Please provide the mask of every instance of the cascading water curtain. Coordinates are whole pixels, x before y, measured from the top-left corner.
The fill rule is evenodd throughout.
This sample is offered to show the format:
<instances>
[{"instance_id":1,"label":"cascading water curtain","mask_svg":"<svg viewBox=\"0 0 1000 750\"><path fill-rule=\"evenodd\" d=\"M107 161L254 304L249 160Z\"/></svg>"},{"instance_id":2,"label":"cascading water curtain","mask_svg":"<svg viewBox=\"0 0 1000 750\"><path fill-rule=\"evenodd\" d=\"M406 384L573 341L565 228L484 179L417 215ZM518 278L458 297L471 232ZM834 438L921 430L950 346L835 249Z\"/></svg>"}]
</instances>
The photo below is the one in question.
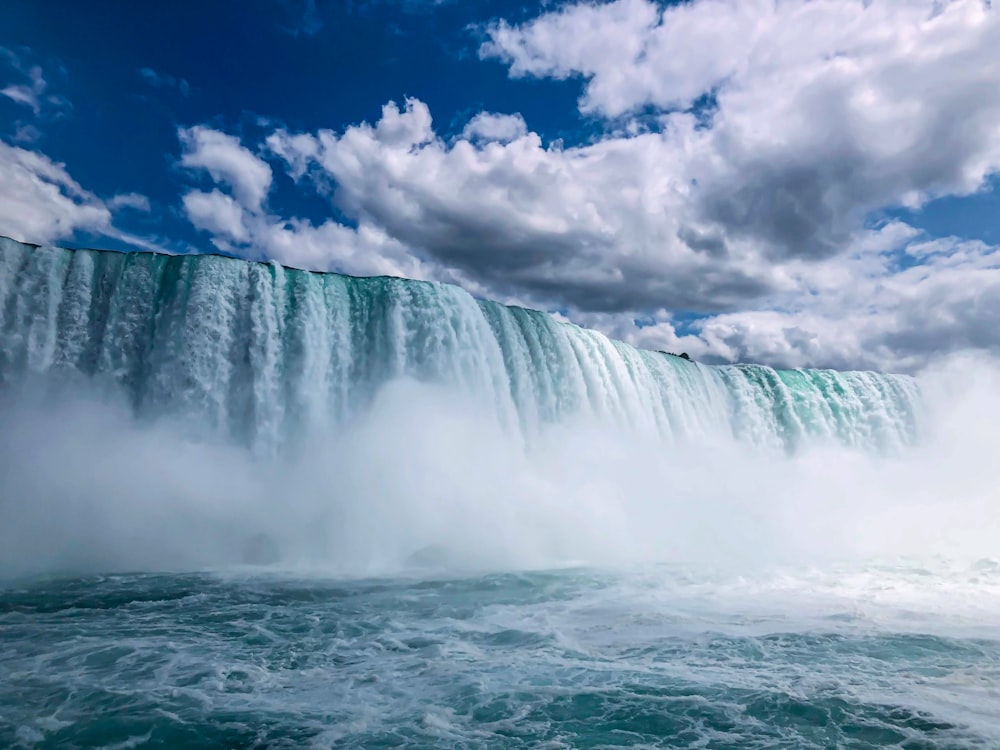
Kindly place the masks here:
<instances>
[{"instance_id":1,"label":"cascading water curtain","mask_svg":"<svg viewBox=\"0 0 1000 750\"><path fill-rule=\"evenodd\" d=\"M336 428L364 409L381 386L402 377L448 386L482 403L504 429L520 432L527 440L547 423L583 417L671 443L723 436L788 452L815 440L891 452L913 442L918 432L919 392L910 376L807 370L778 371L762 366L706 366L659 353L636 349L589 330L554 321L548 314L476 300L458 287L392 278L364 278L314 273L217 256L175 256L37 247L0 239L0 382L7 385L43 374L81 376L122 390L138 418L190 417L211 434L258 450L277 450L313 427Z\"/></svg>"}]
</instances>

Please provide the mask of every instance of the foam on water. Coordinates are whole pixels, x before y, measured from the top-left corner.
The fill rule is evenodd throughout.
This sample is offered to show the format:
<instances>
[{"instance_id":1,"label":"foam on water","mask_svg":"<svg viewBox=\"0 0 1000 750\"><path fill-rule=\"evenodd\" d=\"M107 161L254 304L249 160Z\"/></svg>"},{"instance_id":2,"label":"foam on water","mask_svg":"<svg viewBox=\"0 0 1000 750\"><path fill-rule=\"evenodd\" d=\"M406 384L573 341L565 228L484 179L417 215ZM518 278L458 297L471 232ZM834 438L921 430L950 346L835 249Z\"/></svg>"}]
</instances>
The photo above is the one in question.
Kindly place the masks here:
<instances>
[{"instance_id":1,"label":"foam on water","mask_svg":"<svg viewBox=\"0 0 1000 750\"><path fill-rule=\"evenodd\" d=\"M0 620L7 650L0 664L0 743L38 747L107 746L128 742L197 747L600 747L821 748L832 747L992 747L1000 736L995 704L1000 667L1000 645L984 636L984 614L996 622L1000 609L980 598L984 586L1000 588L997 565L924 567L897 563L797 575L775 571L750 577L661 565L612 574L583 570L456 579L351 581L289 580L281 577L125 576L37 584L0 595ZM930 596L918 582L929 575L939 582L931 612L922 608Z\"/></svg>"}]
</instances>

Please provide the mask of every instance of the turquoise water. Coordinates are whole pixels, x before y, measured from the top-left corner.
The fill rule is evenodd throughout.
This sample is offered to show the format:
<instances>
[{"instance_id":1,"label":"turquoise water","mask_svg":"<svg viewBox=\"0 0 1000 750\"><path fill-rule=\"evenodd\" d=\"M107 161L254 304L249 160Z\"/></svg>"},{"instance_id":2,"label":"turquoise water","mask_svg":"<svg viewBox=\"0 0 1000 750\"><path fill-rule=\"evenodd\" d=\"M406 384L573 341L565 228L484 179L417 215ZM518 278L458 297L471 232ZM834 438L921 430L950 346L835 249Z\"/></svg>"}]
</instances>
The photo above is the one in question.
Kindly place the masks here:
<instances>
[{"instance_id":1,"label":"turquoise water","mask_svg":"<svg viewBox=\"0 0 1000 750\"><path fill-rule=\"evenodd\" d=\"M452 577L339 580L284 574L125 575L49 580L5 588L0 595L0 746L29 748L110 747L261 748L594 748L617 747L748 748L988 748L1000 746L1000 626L981 596L1000 588L1000 565L982 560L976 566L929 569L907 564L745 577L661 565L617 573L586 570Z\"/></svg>"}]
</instances>

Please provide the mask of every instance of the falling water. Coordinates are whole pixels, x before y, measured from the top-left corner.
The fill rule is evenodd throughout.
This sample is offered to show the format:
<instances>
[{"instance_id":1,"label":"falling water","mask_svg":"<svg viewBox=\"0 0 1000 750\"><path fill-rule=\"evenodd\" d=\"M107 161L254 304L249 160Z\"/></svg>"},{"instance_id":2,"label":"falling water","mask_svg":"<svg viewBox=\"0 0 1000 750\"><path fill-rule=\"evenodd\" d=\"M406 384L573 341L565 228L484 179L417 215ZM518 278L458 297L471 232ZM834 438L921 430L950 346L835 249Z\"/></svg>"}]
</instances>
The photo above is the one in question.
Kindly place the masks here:
<instances>
[{"instance_id":1,"label":"falling water","mask_svg":"<svg viewBox=\"0 0 1000 750\"><path fill-rule=\"evenodd\" d=\"M0 246L0 383L48 373L72 373L120 387L139 418L183 417L214 435L263 452L279 450L319 427L342 425L365 411L385 384L404 378L440 385L483 406L501 428L530 440L546 425L573 419L610 426L669 445L723 439L788 450L823 441L891 452L913 442L918 428L918 388L909 376L813 370L778 371L759 365L710 367L614 341L597 332L558 322L547 314L475 299L458 287L386 277L366 278L314 273L216 256L184 256L38 248L4 240Z\"/></svg>"}]
</instances>

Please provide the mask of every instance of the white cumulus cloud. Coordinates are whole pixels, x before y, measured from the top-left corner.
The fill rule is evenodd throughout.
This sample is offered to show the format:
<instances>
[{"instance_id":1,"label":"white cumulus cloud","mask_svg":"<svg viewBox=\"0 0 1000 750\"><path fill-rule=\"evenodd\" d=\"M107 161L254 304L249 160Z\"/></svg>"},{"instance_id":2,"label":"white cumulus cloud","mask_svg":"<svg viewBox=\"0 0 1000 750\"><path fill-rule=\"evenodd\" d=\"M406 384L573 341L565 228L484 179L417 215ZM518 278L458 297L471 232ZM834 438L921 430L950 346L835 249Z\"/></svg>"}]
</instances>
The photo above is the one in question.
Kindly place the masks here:
<instances>
[{"instance_id":1,"label":"white cumulus cloud","mask_svg":"<svg viewBox=\"0 0 1000 750\"><path fill-rule=\"evenodd\" d=\"M578 76L587 81L580 109L607 117L619 117L647 106L660 110L663 126L686 131L687 151L673 155L684 167L677 176L694 186L687 201L682 237L693 246L725 248L736 239L762 242L771 255L830 255L842 250L868 213L890 206L917 207L941 195L964 195L978 190L1000 165L1000 12L980 0L937 2L878 0L697 0L664 8L648 0L616 0L607 4L571 4L519 27L496 23L480 53L507 61L513 75Z\"/></svg>"},{"instance_id":2,"label":"white cumulus cloud","mask_svg":"<svg viewBox=\"0 0 1000 750\"><path fill-rule=\"evenodd\" d=\"M206 170L215 181L224 183L232 188L237 199L248 209L256 210L260 208L270 189L272 178L271 168L267 163L242 145L237 137L203 126L180 129L179 136L184 150L180 164L186 168Z\"/></svg>"},{"instance_id":3,"label":"white cumulus cloud","mask_svg":"<svg viewBox=\"0 0 1000 750\"><path fill-rule=\"evenodd\" d=\"M75 232L82 231L116 238L147 249L161 249L148 240L120 231L113 223L114 214L121 208L149 210L149 202L145 196L133 193L114 196L106 200L85 189L71 176L64 165L54 161L41 152L13 146L0 139L0 233L21 241L43 244L71 238Z\"/></svg>"},{"instance_id":4,"label":"white cumulus cloud","mask_svg":"<svg viewBox=\"0 0 1000 750\"><path fill-rule=\"evenodd\" d=\"M240 204L231 197L217 190L211 192L193 191L184 194L182 201L186 215L193 225L197 228L236 242L246 241L249 236L245 223L246 214Z\"/></svg>"},{"instance_id":5,"label":"white cumulus cloud","mask_svg":"<svg viewBox=\"0 0 1000 750\"><path fill-rule=\"evenodd\" d=\"M476 115L467 123L462 132L462 138L472 141L476 140L491 141L506 143L519 139L527 134L527 126L521 114L499 114L482 112Z\"/></svg>"},{"instance_id":6,"label":"white cumulus cloud","mask_svg":"<svg viewBox=\"0 0 1000 750\"><path fill-rule=\"evenodd\" d=\"M233 196L216 187L210 192L190 190L181 197L184 213L193 226L212 235L212 242L220 250L249 257L273 259L290 266L309 269L347 272L363 275L392 275L424 279L428 273L420 259L413 255L409 247L390 236L380 228L368 225L351 228L330 219L318 224L297 217L285 218L274 215L266 209L266 199L270 191L272 174L269 166L245 147L237 137L200 126L178 132L186 150L181 163L193 169L199 167L207 171L216 183L233 191ZM285 160L290 172L297 179L302 176L313 153L314 143L309 136L291 136L283 131L277 131L266 139L266 151ZM397 138L396 123L385 131L388 138ZM192 160L192 143L212 145L194 148L199 157ZM242 179L247 173L257 176L257 181Z\"/></svg>"},{"instance_id":7,"label":"white cumulus cloud","mask_svg":"<svg viewBox=\"0 0 1000 750\"><path fill-rule=\"evenodd\" d=\"M12 146L0 141L0 232L21 241L44 243L71 236L78 229L103 233L111 226L111 213L103 201L84 189L69 175L64 166L51 160L43 154Z\"/></svg>"}]
</instances>

